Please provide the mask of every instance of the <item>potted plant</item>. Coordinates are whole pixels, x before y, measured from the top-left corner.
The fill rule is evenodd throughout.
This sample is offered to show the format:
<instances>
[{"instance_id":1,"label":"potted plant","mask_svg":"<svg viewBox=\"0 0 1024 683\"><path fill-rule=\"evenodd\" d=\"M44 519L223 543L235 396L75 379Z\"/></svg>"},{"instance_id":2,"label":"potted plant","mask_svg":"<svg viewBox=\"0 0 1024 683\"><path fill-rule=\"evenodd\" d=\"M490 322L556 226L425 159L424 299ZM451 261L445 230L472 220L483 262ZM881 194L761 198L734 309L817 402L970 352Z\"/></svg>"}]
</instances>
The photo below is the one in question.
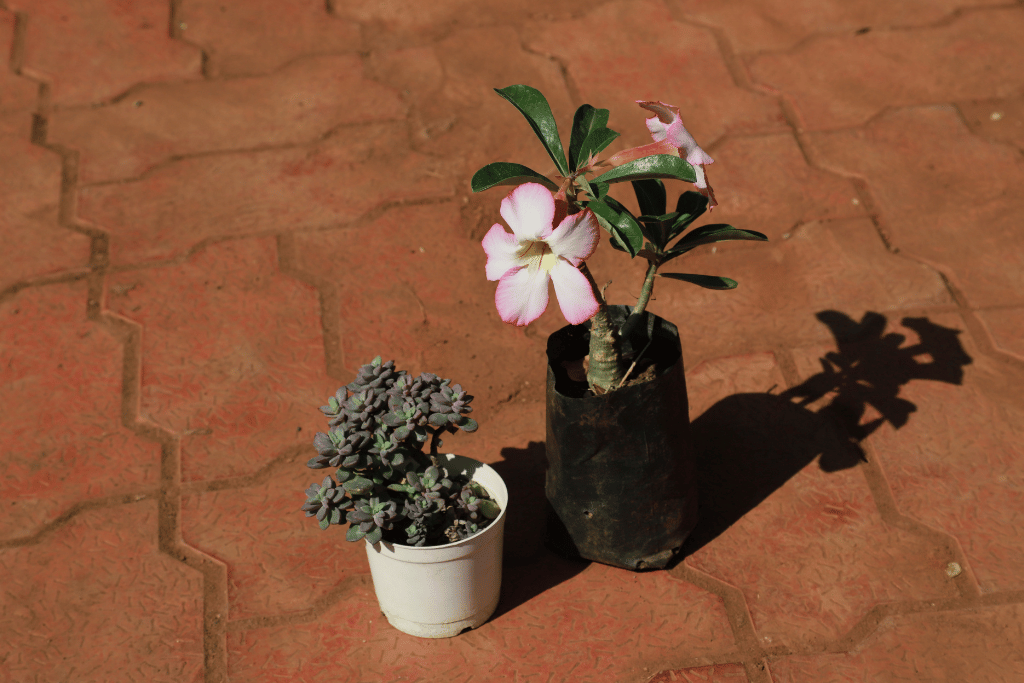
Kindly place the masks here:
<instances>
[{"instance_id":1,"label":"potted plant","mask_svg":"<svg viewBox=\"0 0 1024 683\"><path fill-rule=\"evenodd\" d=\"M522 326L538 318L547 307L549 282L553 282L560 308L570 324L548 338L546 495L554 513L549 539L569 554L632 569L664 567L697 522L697 503L681 345L676 326L646 311L657 276L713 289L733 289L738 283L720 276L657 272L663 265L699 246L727 240L767 240L764 234L717 223L686 230L716 203L704 166L713 162L684 127L677 108L656 100L637 103L655 115L646 121L654 142L601 159L597 156L619 135L606 126L610 112L584 104L574 114L567 158L549 105L541 92L522 84L495 91L522 112L549 154L561 179L558 183L519 163L492 162L475 173L470 184L474 193L505 184L517 186L502 202L500 212L512 233L497 222L483 238L487 280L497 281L495 304L504 322ZM609 233L611 247L649 262L637 302L631 306L611 306L585 263L598 247L600 228ZM630 181L641 212L637 217L608 194L611 184ZM663 178L693 183L698 191L682 192L670 213Z\"/></svg>"},{"instance_id":2,"label":"potted plant","mask_svg":"<svg viewBox=\"0 0 1024 683\"><path fill-rule=\"evenodd\" d=\"M364 543L376 594L382 611L393 626L416 637L447 638L485 622L496 608L500 589L504 518L508 493L500 476L485 463L452 454L438 455L442 434L477 430L477 423L467 416L473 398L458 385L427 372L415 378L378 357L360 368L354 381L338 391L321 410L329 419L329 430L314 437L317 454L306 464L313 469L335 468L334 472L306 490L307 501L301 508L323 528L348 522L347 541ZM429 454L423 451L429 437Z\"/></svg>"}]
</instances>

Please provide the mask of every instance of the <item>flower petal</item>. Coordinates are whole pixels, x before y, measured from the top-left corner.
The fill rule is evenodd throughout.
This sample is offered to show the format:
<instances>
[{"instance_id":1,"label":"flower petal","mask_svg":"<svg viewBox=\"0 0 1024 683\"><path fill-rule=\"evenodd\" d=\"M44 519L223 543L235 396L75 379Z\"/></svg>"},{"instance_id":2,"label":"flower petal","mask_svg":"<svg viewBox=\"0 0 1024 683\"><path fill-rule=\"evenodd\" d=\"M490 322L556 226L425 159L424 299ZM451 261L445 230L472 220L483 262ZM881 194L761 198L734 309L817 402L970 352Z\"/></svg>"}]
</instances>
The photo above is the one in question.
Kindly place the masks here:
<instances>
[{"instance_id":1,"label":"flower petal","mask_svg":"<svg viewBox=\"0 0 1024 683\"><path fill-rule=\"evenodd\" d=\"M556 296L563 315L570 324L577 325L591 318L597 311L599 306L590 283L583 274L566 260L560 258L551 271L551 278L554 283Z\"/></svg>"},{"instance_id":2,"label":"flower petal","mask_svg":"<svg viewBox=\"0 0 1024 683\"><path fill-rule=\"evenodd\" d=\"M519 248L519 243L515 236L509 233L499 224L494 224L485 236L482 243L487 259L485 270L487 280L492 281L498 280L512 268L526 265L515 256Z\"/></svg>"},{"instance_id":3,"label":"flower petal","mask_svg":"<svg viewBox=\"0 0 1024 683\"><path fill-rule=\"evenodd\" d=\"M696 167L701 165L714 163L713 159L701 149L691 134L685 129L677 107L660 102L642 101L636 101L640 106L653 112L657 115L646 120L647 126L656 142L668 139L673 145L683 151L679 156L684 156L687 162ZM697 186L702 188L707 186L703 182L702 174L698 172L698 181Z\"/></svg>"},{"instance_id":4,"label":"flower petal","mask_svg":"<svg viewBox=\"0 0 1024 683\"><path fill-rule=\"evenodd\" d=\"M695 183L700 193L709 199L708 210L712 210L719 205L716 198L712 187L705 171L699 166L695 166L694 168L702 171L702 175L698 175L698 181L702 180L705 186L701 188L700 184Z\"/></svg>"},{"instance_id":5,"label":"flower petal","mask_svg":"<svg viewBox=\"0 0 1024 683\"><path fill-rule=\"evenodd\" d=\"M592 255L597 248L600 236L597 221L592 211L587 210L565 217L546 239L547 243L554 255L566 259L575 268Z\"/></svg>"},{"instance_id":6,"label":"flower petal","mask_svg":"<svg viewBox=\"0 0 1024 683\"><path fill-rule=\"evenodd\" d=\"M551 230L555 209L555 204L551 192L538 183L525 183L512 191L501 203L500 213L519 241L537 239L546 231Z\"/></svg>"},{"instance_id":7,"label":"flower petal","mask_svg":"<svg viewBox=\"0 0 1024 683\"><path fill-rule=\"evenodd\" d=\"M537 268L518 267L505 273L498 282L495 297L495 304L501 318L504 322L521 326L525 326L537 319L546 309L548 302L548 285L550 278L547 272Z\"/></svg>"},{"instance_id":8,"label":"flower petal","mask_svg":"<svg viewBox=\"0 0 1024 683\"><path fill-rule=\"evenodd\" d=\"M678 108L659 101L647 101L637 100L636 102L640 107L648 110L655 114L659 122L665 126L680 118ZM655 131L651 129L652 123L648 122L648 127L654 135ZM663 134L661 138L655 137L656 140L665 139Z\"/></svg>"}]
</instances>

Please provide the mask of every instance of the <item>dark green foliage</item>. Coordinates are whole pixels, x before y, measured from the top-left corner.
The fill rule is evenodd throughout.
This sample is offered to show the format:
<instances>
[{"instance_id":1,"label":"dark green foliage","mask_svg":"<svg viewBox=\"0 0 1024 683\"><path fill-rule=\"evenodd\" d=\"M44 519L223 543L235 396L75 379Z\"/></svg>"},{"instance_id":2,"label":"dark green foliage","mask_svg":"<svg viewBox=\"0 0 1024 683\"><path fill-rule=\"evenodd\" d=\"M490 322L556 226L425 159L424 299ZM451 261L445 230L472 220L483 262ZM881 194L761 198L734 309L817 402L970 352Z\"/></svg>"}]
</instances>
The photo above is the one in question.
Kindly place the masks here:
<instances>
[{"instance_id":1,"label":"dark green foliage","mask_svg":"<svg viewBox=\"0 0 1024 683\"><path fill-rule=\"evenodd\" d=\"M555 121L546 98L537 90L527 85L514 85L501 89L494 89L497 93L514 105L525 117L544 146L559 172L564 176L569 176L569 171Z\"/></svg>"},{"instance_id":2,"label":"dark green foliage","mask_svg":"<svg viewBox=\"0 0 1024 683\"><path fill-rule=\"evenodd\" d=\"M337 468L333 478L327 475L321 484L313 484L306 490L307 502L301 507L307 516L316 516L322 530L333 524L349 523L346 540L388 541L410 545L438 545L469 536L468 529L481 530L500 510L479 485L472 482L475 508L471 509L458 501L468 481L452 481L442 476L436 460L441 435L461 430L471 433L479 427L470 417L472 397L459 385L451 386L450 381L426 372L416 377L395 369L393 360L383 363L379 357L360 368L354 381L337 391L320 410L328 417L329 431L316 434L313 442L318 454L306 464L312 469ZM480 517L481 508L494 515ZM429 439L430 453L423 451Z\"/></svg>"},{"instance_id":3,"label":"dark green foliage","mask_svg":"<svg viewBox=\"0 0 1024 683\"><path fill-rule=\"evenodd\" d=\"M638 253L657 267L700 246L717 242L741 240L767 241L767 237L759 232L739 229L723 224L712 224L701 226L684 235L670 248L669 243L684 233L694 221L707 211L708 199L699 193L688 190L680 195L674 212L665 213L667 201L665 190L661 181L656 179L643 179L632 183L642 215L635 219L639 224L639 229L646 240ZM675 273L657 273L661 277L688 282L705 288L722 290L737 288L737 281L718 276ZM613 239L612 246L618 247ZM629 213L623 207L622 212Z\"/></svg>"},{"instance_id":4,"label":"dark green foliage","mask_svg":"<svg viewBox=\"0 0 1024 683\"><path fill-rule=\"evenodd\" d=\"M696 181L696 175L691 165L680 157L666 154L655 154L626 163L616 167L593 179L593 181L611 183L658 178L676 179L692 183Z\"/></svg>"},{"instance_id":5,"label":"dark green foliage","mask_svg":"<svg viewBox=\"0 0 1024 683\"><path fill-rule=\"evenodd\" d=\"M538 182L554 192L559 188L551 180L539 173L521 164L505 162L494 162L478 170L471 179L471 187L474 192L479 192L496 186L509 185L518 185L528 182Z\"/></svg>"}]
</instances>

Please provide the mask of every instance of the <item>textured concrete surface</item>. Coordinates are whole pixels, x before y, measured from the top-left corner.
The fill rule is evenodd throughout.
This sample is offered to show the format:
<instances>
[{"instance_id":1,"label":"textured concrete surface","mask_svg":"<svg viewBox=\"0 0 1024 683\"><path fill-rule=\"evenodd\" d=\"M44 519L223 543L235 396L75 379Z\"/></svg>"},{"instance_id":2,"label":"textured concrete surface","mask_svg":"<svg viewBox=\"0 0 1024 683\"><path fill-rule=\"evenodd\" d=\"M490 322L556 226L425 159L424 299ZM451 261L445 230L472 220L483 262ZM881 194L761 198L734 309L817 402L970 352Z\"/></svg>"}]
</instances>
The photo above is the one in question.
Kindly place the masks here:
<instances>
[{"instance_id":1,"label":"textured concrete surface","mask_svg":"<svg viewBox=\"0 0 1024 683\"><path fill-rule=\"evenodd\" d=\"M0 0L0 411L0 681L222 681L758 683L841 681L1023 681L1024 641L1024 203L1024 3L1011 1L667 0L440 0L428 3L340 0ZM498 319L479 241L497 217L502 188L472 196L468 177L489 160L516 161L550 174L554 168L517 112L490 89L525 82L545 92L565 137L572 111L583 102L611 109L616 151L649 140L636 99L671 101L716 163L708 170L721 205L708 220L765 232L771 241L702 247L668 269L734 277L740 288L723 293L660 280L650 308L681 328L701 488L701 521L670 570L638 574L560 558L543 546L545 337L565 324L555 304L528 329L511 328ZM394 630L378 611L362 547L320 530L299 513L321 401L377 353L412 371L436 371L474 392L479 433L451 437L448 449L495 464L510 489L502 600L491 621L452 640L418 640ZM643 266L602 244L589 265L616 304L635 300Z\"/></svg>"}]
</instances>

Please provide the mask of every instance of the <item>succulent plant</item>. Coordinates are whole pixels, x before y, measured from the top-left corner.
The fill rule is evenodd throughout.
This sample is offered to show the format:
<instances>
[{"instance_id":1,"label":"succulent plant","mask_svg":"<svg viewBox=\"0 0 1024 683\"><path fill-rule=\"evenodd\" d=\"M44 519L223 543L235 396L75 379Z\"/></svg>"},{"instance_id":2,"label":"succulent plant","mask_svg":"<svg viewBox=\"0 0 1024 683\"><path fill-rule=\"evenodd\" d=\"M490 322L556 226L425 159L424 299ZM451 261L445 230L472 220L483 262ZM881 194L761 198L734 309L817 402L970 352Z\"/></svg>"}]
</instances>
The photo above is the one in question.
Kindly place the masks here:
<instances>
[{"instance_id":1,"label":"succulent plant","mask_svg":"<svg viewBox=\"0 0 1024 683\"><path fill-rule=\"evenodd\" d=\"M325 529L331 524L341 524L342 512L352 507L353 501L345 496L346 492L344 488L338 486L331 476L326 476L321 484L313 484L306 490L307 502L302 506L302 510L306 512L306 516L316 516L321 528Z\"/></svg>"},{"instance_id":2,"label":"succulent plant","mask_svg":"<svg viewBox=\"0 0 1024 683\"><path fill-rule=\"evenodd\" d=\"M316 516L322 530L333 524L349 523L346 540L374 543L382 540L407 545L437 545L468 537L487 526L501 512L498 505L480 484L462 476L451 479L444 476L436 456L443 433L474 432L479 426L469 415L473 398L459 385L427 372L415 377L396 369L393 361L382 362L380 356L360 368L354 381L339 389L320 410L328 419L328 431L315 434L313 444L317 454L306 463L312 469L337 468L333 475L306 489L307 502L301 507L307 516ZM430 453L422 450L429 439Z\"/></svg>"}]
</instances>

